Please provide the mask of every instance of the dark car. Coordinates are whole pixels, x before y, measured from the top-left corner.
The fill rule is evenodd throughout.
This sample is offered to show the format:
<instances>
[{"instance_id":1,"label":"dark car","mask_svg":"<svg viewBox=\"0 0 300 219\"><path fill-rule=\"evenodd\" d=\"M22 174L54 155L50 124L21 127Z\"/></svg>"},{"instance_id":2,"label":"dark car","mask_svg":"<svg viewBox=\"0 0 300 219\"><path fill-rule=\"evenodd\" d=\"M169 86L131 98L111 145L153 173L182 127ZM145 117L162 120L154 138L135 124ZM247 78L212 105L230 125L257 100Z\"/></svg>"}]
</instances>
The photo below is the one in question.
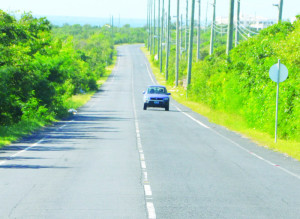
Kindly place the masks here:
<instances>
[{"instance_id":1,"label":"dark car","mask_svg":"<svg viewBox=\"0 0 300 219\"><path fill-rule=\"evenodd\" d=\"M157 85L150 85L152 86L148 86L147 91L145 91L143 92L144 96L144 105L143 109L147 111L147 107L154 107L165 108L166 111L169 111L169 107L170 97L169 98L170 93L167 93L167 90L165 86Z\"/></svg>"}]
</instances>

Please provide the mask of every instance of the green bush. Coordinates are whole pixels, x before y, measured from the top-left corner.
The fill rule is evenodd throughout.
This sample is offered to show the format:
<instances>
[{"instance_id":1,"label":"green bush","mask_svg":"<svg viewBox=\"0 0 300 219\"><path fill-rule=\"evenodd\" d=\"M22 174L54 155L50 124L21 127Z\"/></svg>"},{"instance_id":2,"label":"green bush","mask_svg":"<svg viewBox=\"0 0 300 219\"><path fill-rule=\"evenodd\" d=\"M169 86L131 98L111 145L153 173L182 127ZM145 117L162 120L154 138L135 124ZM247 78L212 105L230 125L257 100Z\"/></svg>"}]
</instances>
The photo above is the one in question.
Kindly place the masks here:
<instances>
[{"instance_id":1,"label":"green bush","mask_svg":"<svg viewBox=\"0 0 300 219\"><path fill-rule=\"evenodd\" d=\"M68 30L76 36L53 34L50 22L45 18L35 18L30 14L26 13L18 20L6 13L0 10L0 121L0 125L10 125L18 123L25 119L26 121L33 120L49 121L56 117L60 117L67 114L67 107L66 100L75 94L97 90L97 81L105 72L105 66L112 63L113 43L105 33L100 32L94 33L89 25L82 27L77 25L58 28L62 33Z\"/></svg>"},{"instance_id":2,"label":"green bush","mask_svg":"<svg viewBox=\"0 0 300 219\"><path fill-rule=\"evenodd\" d=\"M263 30L256 36L242 42L230 52L230 57L225 56L226 44L225 36L216 36L213 56L208 56L209 42L209 36L210 32L201 32L201 62L195 62L196 50L194 45L193 57L192 82L189 87L188 96L191 100L203 103L216 110L238 115L239 117L244 118L250 128L254 128L270 134L274 135L275 112L276 90L276 84L269 77L269 70L271 66L277 63L279 58L284 65L286 65L289 71L289 76L287 80L280 84L280 90L279 119L278 123L279 137L283 139L300 140L300 79L299 75L300 67L300 15L296 21L292 24L288 22L281 22ZM174 86L175 76L175 60L176 50L173 44L170 50L169 77L167 83ZM186 79L187 65L187 61L183 52L183 56L180 60L179 77L181 81ZM165 66L165 58L162 65ZM158 66L158 62L153 63ZM164 66L162 71L165 72Z\"/></svg>"},{"instance_id":3,"label":"green bush","mask_svg":"<svg viewBox=\"0 0 300 219\"><path fill-rule=\"evenodd\" d=\"M207 104L211 107L223 111L240 115L245 118L249 126L269 133L274 135L276 85L269 77L269 68L281 58L281 63L285 64L289 70L289 76L287 80L280 84L279 127L279 137L286 139L300 139L300 115L299 111L300 105L300 83L298 74L300 67L300 22L299 20L292 24L288 22L283 22L272 26L264 30L257 36L245 41L231 51L229 63L226 57L224 51L219 52L215 50L214 55L208 57L202 62L194 64L193 73L193 79L191 87L191 98Z\"/></svg>"}]
</instances>

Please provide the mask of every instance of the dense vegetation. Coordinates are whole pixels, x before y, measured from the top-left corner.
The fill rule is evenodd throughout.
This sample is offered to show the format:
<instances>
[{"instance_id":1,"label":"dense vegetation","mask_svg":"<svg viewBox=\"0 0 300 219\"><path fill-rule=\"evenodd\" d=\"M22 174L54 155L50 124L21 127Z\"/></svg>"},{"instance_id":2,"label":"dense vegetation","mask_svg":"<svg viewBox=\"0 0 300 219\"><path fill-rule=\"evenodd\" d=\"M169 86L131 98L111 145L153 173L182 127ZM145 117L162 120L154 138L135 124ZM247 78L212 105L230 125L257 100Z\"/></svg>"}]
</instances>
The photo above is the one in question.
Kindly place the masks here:
<instances>
[{"instance_id":1,"label":"dense vegetation","mask_svg":"<svg viewBox=\"0 0 300 219\"><path fill-rule=\"evenodd\" d=\"M132 43L144 43L144 40L147 34L145 30L145 28L131 28L129 24L125 25L121 28L115 28L114 41L115 44Z\"/></svg>"},{"instance_id":2,"label":"dense vegetation","mask_svg":"<svg viewBox=\"0 0 300 219\"><path fill-rule=\"evenodd\" d=\"M82 40L86 40L89 36L97 33L101 33L105 35L107 39L111 40L114 45L118 44L129 43L143 43L146 36L145 28L132 28L128 23L122 27L112 27L109 25L105 25L101 27L97 26L86 25L82 26L78 24L72 25L65 24L61 27L55 26L53 30L54 35L62 39L66 39L70 36L73 36L74 40L77 41L77 48L80 48L80 44L82 44Z\"/></svg>"},{"instance_id":3,"label":"dense vegetation","mask_svg":"<svg viewBox=\"0 0 300 219\"><path fill-rule=\"evenodd\" d=\"M278 133L280 138L300 141L300 78L298 74L300 69L300 19L298 15L298 19L292 24L288 22L279 23L261 31L260 34L242 43L231 51L229 58L225 55L225 49L224 40L220 41L220 45L214 51L212 56L208 56L208 40L204 32L201 52L203 61L198 62L194 62L192 73L192 83L189 89L189 99L202 103L212 108L221 111L237 115L245 119L249 127L274 135L276 84L269 77L269 68L281 59L281 63L285 64L289 71L289 76L287 80L280 84L280 97L278 129ZM168 83L174 85L175 59L175 49L173 45L171 48L171 64L169 68L170 75ZM180 65L180 78L183 82L186 77L186 62L183 58ZM159 62L155 62L157 66Z\"/></svg>"},{"instance_id":4,"label":"dense vegetation","mask_svg":"<svg viewBox=\"0 0 300 219\"><path fill-rule=\"evenodd\" d=\"M96 91L98 87L97 81L105 74L107 66L112 64L114 52L114 44L123 43L143 42L145 36L145 32L144 28L131 28L128 24L121 28L113 28L108 25L101 27L87 25L83 26L66 24L61 27L54 26L45 18L35 18L29 13L24 14L18 19L0 10L0 137L0 145L4 143L9 143L10 139L17 139L12 136L20 136L16 132L25 134L55 119L65 116L72 105L78 106L78 103L74 103L74 95Z\"/></svg>"},{"instance_id":5,"label":"dense vegetation","mask_svg":"<svg viewBox=\"0 0 300 219\"><path fill-rule=\"evenodd\" d=\"M176 43L175 45L176 33L176 25L172 25L171 34L170 53L168 71L168 83L172 86L174 83L175 75ZM185 33L183 30L182 39L180 39L181 45L181 50L179 66L179 78L180 80L179 82L182 86L185 82L187 70L188 56L187 51L185 51ZM208 28L201 31L200 55L200 59L203 60L209 55L210 39L210 29ZM222 35L215 33L214 49L214 53L219 55L225 53L226 45L226 35ZM197 33L195 30L194 35L193 54L193 62L196 62L196 41ZM164 45L163 50L163 72L165 72L166 52L166 48ZM159 67L159 60L155 60L155 56L152 56L152 60L155 65ZM156 48L157 50L157 45Z\"/></svg>"},{"instance_id":6,"label":"dense vegetation","mask_svg":"<svg viewBox=\"0 0 300 219\"><path fill-rule=\"evenodd\" d=\"M86 39L81 41L80 48L76 49L74 45L74 41L71 36L64 39L52 36L52 27L49 21L44 18L35 18L30 14L24 14L19 20L0 10L0 61L0 126L8 125L32 118L45 119L50 119L56 116L63 116L67 111L66 100L72 95L97 89L97 80L104 72L106 63L110 63L112 59L113 48L113 44L105 34L100 33L87 35Z\"/></svg>"}]
</instances>

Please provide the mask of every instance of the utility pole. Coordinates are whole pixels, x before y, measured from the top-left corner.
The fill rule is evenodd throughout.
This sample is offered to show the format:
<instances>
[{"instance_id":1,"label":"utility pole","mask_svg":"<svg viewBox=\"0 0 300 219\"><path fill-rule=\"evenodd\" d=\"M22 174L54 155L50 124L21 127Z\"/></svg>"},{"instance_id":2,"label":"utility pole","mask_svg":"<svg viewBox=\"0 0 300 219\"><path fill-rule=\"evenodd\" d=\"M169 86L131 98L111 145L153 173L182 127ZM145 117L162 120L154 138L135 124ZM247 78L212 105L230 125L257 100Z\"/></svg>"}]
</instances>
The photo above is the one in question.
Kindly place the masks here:
<instances>
[{"instance_id":1,"label":"utility pole","mask_svg":"<svg viewBox=\"0 0 300 219\"><path fill-rule=\"evenodd\" d=\"M160 60L160 72L162 72L162 66L163 56L162 58L163 54L163 49L162 45L163 41L164 27L164 12L165 14L164 9L164 0L162 0L162 10L161 25L161 31L160 35L161 33L160 40L160 58L159 56Z\"/></svg>"},{"instance_id":2,"label":"utility pole","mask_svg":"<svg viewBox=\"0 0 300 219\"><path fill-rule=\"evenodd\" d=\"M227 38L227 45L226 54L229 55L229 53L233 46L233 31L234 27L233 23L234 13L234 0L230 0L230 4L229 17L229 24Z\"/></svg>"},{"instance_id":3,"label":"utility pole","mask_svg":"<svg viewBox=\"0 0 300 219\"><path fill-rule=\"evenodd\" d=\"M155 14L155 4L156 0L153 0L154 7L153 5L154 9L153 7L153 29L154 27L153 34L153 54L154 56L156 52L155 49L156 46L155 45L156 29L156 24L155 17L156 19Z\"/></svg>"},{"instance_id":4,"label":"utility pole","mask_svg":"<svg viewBox=\"0 0 300 219\"><path fill-rule=\"evenodd\" d=\"M158 48L157 49L158 59L159 61L160 53L160 0L158 0L158 17L157 21L158 25L157 38L157 44Z\"/></svg>"},{"instance_id":5,"label":"utility pole","mask_svg":"<svg viewBox=\"0 0 300 219\"><path fill-rule=\"evenodd\" d=\"M279 5L279 10L278 19L278 23L281 22L282 18L283 3L283 0L280 0Z\"/></svg>"},{"instance_id":6,"label":"utility pole","mask_svg":"<svg viewBox=\"0 0 300 219\"><path fill-rule=\"evenodd\" d=\"M167 14L168 10L169 9L166 9L165 14L165 20L164 18L165 22L165 26L164 37L166 45L165 46L165 52L167 55L167 41L168 27L168 12ZM165 0L167 1L169 0Z\"/></svg>"},{"instance_id":7,"label":"utility pole","mask_svg":"<svg viewBox=\"0 0 300 219\"><path fill-rule=\"evenodd\" d=\"M236 25L235 40L235 48L239 43L239 34L240 18L240 0L237 0L237 18Z\"/></svg>"},{"instance_id":8,"label":"utility pole","mask_svg":"<svg viewBox=\"0 0 300 219\"><path fill-rule=\"evenodd\" d=\"M179 4L179 0L177 0L177 10L176 27L176 67L175 80L175 84L176 88L178 85L179 69L179 54L180 50L179 37L179 6L180 8Z\"/></svg>"},{"instance_id":9,"label":"utility pole","mask_svg":"<svg viewBox=\"0 0 300 219\"><path fill-rule=\"evenodd\" d=\"M181 32L180 43L180 52L183 47L183 16L181 13L181 18L180 27L181 31L179 32Z\"/></svg>"},{"instance_id":10,"label":"utility pole","mask_svg":"<svg viewBox=\"0 0 300 219\"><path fill-rule=\"evenodd\" d=\"M149 50L149 0L147 0L147 27L148 35L148 39L147 42L148 40L147 44L148 52Z\"/></svg>"},{"instance_id":11,"label":"utility pole","mask_svg":"<svg viewBox=\"0 0 300 219\"><path fill-rule=\"evenodd\" d=\"M205 31L206 33L206 28L208 28L207 23L207 19L208 5L208 0L207 1L206 10L206 14L205 27Z\"/></svg>"},{"instance_id":12,"label":"utility pole","mask_svg":"<svg viewBox=\"0 0 300 219\"><path fill-rule=\"evenodd\" d=\"M192 0L192 7L191 18L190 33L189 40L190 38L189 43L189 54L188 65L187 82L187 86L189 86L191 82L191 78L192 62L193 46L193 38L194 22L194 18L195 4L195 0Z\"/></svg>"},{"instance_id":13,"label":"utility pole","mask_svg":"<svg viewBox=\"0 0 300 219\"><path fill-rule=\"evenodd\" d=\"M212 55L213 51L214 37L214 32L215 18L216 4L216 0L214 0L213 7L213 15L211 27L211 31L210 46L210 53L208 54Z\"/></svg>"},{"instance_id":14,"label":"utility pole","mask_svg":"<svg viewBox=\"0 0 300 219\"><path fill-rule=\"evenodd\" d=\"M279 0L279 4L274 4L272 5L278 7L278 23L281 22L282 18L283 3L283 0Z\"/></svg>"},{"instance_id":15,"label":"utility pole","mask_svg":"<svg viewBox=\"0 0 300 219\"><path fill-rule=\"evenodd\" d=\"M185 48L186 60L188 56L187 57L188 53L188 0L186 0L186 19L185 34Z\"/></svg>"},{"instance_id":16,"label":"utility pole","mask_svg":"<svg viewBox=\"0 0 300 219\"><path fill-rule=\"evenodd\" d=\"M113 40L114 29L113 31L114 25L113 20L113 16L112 14L111 21L111 36Z\"/></svg>"},{"instance_id":17,"label":"utility pole","mask_svg":"<svg viewBox=\"0 0 300 219\"><path fill-rule=\"evenodd\" d=\"M153 44L152 29L152 0L150 0L149 7L150 5L150 15L149 13L150 17L149 17L150 19L150 54L154 53L153 52Z\"/></svg>"},{"instance_id":18,"label":"utility pole","mask_svg":"<svg viewBox=\"0 0 300 219\"><path fill-rule=\"evenodd\" d=\"M200 27L201 23L200 25L201 21L201 0L198 0L199 5L198 8L198 21L197 36L197 61L200 61L200 33L201 35L200 31L201 31Z\"/></svg>"},{"instance_id":19,"label":"utility pole","mask_svg":"<svg viewBox=\"0 0 300 219\"><path fill-rule=\"evenodd\" d=\"M168 10L167 21L168 19L167 24L168 22L167 29L167 45L166 60L166 73L165 78L167 82L168 78L168 67L169 61L170 45L170 0L168 0Z\"/></svg>"},{"instance_id":20,"label":"utility pole","mask_svg":"<svg viewBox=\"0 0 300 219\"><path fill-rule=\"evenodd\" d=\"M149 44L148 42L149 46L149 49L148 49L150 52L151 40L151 26L150 11L150 0L148 0L148 38Z\"/></svg>"}]
</instances>

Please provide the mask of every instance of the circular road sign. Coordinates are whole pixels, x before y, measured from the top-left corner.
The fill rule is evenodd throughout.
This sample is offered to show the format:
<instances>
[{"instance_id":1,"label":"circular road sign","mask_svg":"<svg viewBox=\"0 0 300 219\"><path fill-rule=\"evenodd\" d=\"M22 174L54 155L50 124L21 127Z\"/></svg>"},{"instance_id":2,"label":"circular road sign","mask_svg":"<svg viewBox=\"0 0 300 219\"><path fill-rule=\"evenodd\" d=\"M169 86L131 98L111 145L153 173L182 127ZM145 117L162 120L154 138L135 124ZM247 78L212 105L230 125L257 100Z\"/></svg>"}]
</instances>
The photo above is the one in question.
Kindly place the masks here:
<instances>
[{"instance_id":1,"label":"circular road sign","mask_svg":"<svg viewBox=\"0 0 300 219\"><path fill-rule=\"evenodd\" d=\"M279 71L278 64L274 64L270 69L269 71L269 75L271 79L272 80L277 83L278 83L282 82L286 80L288 76L288 71L287 67L283 64L280 63L280 73ZM279 77L278 76L279 73ZM279 82L278 80L279 79Z\"/></svg>"}]
</instances>

